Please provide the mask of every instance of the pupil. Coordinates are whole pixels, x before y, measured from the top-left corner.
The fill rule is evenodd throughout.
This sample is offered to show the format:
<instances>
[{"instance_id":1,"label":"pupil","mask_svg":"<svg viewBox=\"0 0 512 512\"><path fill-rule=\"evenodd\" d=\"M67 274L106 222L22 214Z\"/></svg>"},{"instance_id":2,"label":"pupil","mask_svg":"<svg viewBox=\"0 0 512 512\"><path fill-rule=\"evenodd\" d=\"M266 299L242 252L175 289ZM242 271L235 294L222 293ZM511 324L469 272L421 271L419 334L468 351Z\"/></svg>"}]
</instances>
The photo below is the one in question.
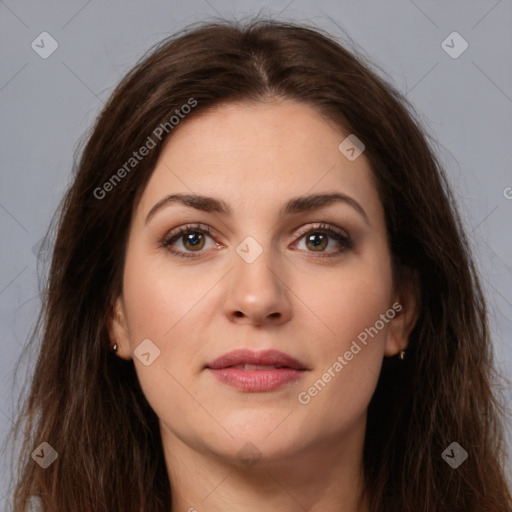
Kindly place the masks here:
<instances>
[{"instance_id":1,"label":"pupil","mask_svg":"<svg viewBox=\"0 0 512 512\"><path fill-rule=\"evenodd\" d=\"M193 234L189 234L187 238L187 242L194 246L196 245L200 242L199 237L197 233Z\"/></svg>"},{"instance_id":2,"label":"pupil","mask_svg":"<svg viewBox=\"0 0 512 512\"><path fill-rule=\"evenodd\" d=\"M323 239L324 235L322 234L313 234L309 236L309 242L315 247L317 247L323 244L325 240ZM317 238L317 240L315 243L314 239Z\"/></svg>"}]
</instances>

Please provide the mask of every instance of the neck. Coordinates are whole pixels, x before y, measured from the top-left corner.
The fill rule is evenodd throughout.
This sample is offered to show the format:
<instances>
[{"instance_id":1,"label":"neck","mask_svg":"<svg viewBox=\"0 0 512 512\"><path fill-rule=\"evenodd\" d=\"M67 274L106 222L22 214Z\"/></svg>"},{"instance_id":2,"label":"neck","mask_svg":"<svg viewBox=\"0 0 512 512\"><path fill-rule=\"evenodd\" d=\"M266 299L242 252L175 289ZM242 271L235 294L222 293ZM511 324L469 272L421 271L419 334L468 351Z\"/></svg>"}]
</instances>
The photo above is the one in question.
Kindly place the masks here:
<instances>
[{"instance_id":1,"label":"neck","mask_svg":"<svg viewBox=\"0 0 512 512\"><path fill-rule=\"evenodd\" d=\"M358 503L363 483L362 458L365 428L355 428L352 435L341 443L332 439L327 439L296 451L291 455L277 458L263 457L250 467L205 449L201 450L191 448L162 425L162 437L166 462L172 490L172 512L247 512L257 510L288 512L324 512L328 511L345 512L368 512L367 505Z\"/></svg>"}]
</instances>

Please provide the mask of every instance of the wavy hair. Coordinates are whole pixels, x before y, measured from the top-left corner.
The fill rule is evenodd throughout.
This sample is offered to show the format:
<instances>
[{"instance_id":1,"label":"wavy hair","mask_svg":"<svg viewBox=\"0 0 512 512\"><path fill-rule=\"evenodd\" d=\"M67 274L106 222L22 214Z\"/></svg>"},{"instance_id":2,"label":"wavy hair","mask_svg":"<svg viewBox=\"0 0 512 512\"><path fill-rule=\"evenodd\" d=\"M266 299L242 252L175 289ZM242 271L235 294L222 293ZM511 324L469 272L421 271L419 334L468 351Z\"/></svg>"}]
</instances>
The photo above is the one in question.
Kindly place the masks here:
<instances>
[{"instance_id":1,"label":"wavy hair","mask_svg":"<svg viewBox=\"0 0 512 512\"><path fill-rule=\"evenodd\" d=\"M198 104L182 122L223 103L290 99L306 104L364 142L382 204L398 283L406 275L415 274L420 305L417 323L410 337L407 358L402 363L385 357L377 387L369 406L364 451L364 492L371 512L505 512L512 504L510 489L504 472L503 409L498 399L485 302L467 240L448 181L431 142L409 101L373 70L370 62L316 27L255 18L246 23L221 21L191 26L155 46L120 82L96 121L78 160L73 179L54 221L55 241L41 314L27 349L39 355L15 425L14 438L21 439L13 499L16 512L25 512L34 496L43 512L160 512L171 508L171 487L165 465L157 417L141 390L132 361L122 360L111 353L105 318L121 289L124 257L132 212L151 174L168 134L106 195L97 192L174 112L194 97ZM58 452L58 458L45 470L35 463L29 455L44 440ZM455 440L469 453L467 461L453 470L440 455Z\"/></svg>"}]
</instances>

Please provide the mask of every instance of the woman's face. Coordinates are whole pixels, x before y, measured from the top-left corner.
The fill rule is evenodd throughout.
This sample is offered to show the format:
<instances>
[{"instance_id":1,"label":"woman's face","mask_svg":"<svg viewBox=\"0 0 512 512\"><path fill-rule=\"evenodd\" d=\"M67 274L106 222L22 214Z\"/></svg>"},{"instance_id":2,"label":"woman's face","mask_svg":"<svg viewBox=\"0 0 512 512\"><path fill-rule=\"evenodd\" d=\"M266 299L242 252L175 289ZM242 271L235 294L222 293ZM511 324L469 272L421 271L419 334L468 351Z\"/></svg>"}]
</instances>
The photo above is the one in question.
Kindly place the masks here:
<instances>
[{"instance_id":1,"label":"woman's face","mask_svg":"<svg viewBox=\"0 0 512 512\"><path fill-rule=\"evenodd\" d=\"M119 345L118 356L133 359L143 391L160 420L164 447L181 446L239 464L248 464L247 457L271 464L324 447L330 453L360 445L363 439L367 407L375 388L384 355L393 356L406 346L407 335L402 304L392 285L391 263L383 211L364 152L357 158L348 141L339 149L347 135L308 106L290 100L253 105L230 104L182 122L164 148L133 216L125 263L123 289L109 326L111 336ZM183 202L170 197L179 194L203 198ZM313 197L338 194L338 199L327 201ZM192 225L184 235L178 231Z\"/></svg>"}]
</instances>

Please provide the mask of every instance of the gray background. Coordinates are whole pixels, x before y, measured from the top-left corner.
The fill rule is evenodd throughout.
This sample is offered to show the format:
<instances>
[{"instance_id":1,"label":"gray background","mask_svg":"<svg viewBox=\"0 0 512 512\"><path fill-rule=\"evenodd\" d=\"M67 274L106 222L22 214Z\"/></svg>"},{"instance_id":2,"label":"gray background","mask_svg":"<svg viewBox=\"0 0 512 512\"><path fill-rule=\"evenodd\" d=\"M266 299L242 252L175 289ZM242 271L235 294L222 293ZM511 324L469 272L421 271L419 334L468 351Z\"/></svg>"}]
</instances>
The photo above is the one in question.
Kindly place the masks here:
<instances>
[{"instance_id":1,"label":"gray background","mask_svg":"<svg viewBox=\"0 0 512 512\"><path fill-rule=\"evenodd\" d=\"M16 398L20 386L13 382L13 369L24 345L40 305L35 250L70 179L74 151L120 78L151 45L190 23L216 17L238 18L259 12L287 20L310 21L346 41L348 33L360 51L366 54L413 103L429 132L437 139L442 162L448 170L477 259L489 302L490 318L498 368L512 378L512 349L509 342L512 320L512 246L510 234L512 203L512 123L512 4L511 0L447 1L396 0L392 1L282 0L269 5L251 0L191 0L185 3L158 1L4 1L0 2L1 65L0 90L1 148L0 227L1 232L0 265L0 435L3 439L17 411ZM455 30L470 44L467 50L455 60L444 51L440 43ZM44 60L30 46L43 31L49 32L60 46L51 56ZM7 509L9 453L3 452L1 466L0 509ZM509 387L504 392L509 408L512 404L512 393Z\"/></svg>"}]
</instances>

